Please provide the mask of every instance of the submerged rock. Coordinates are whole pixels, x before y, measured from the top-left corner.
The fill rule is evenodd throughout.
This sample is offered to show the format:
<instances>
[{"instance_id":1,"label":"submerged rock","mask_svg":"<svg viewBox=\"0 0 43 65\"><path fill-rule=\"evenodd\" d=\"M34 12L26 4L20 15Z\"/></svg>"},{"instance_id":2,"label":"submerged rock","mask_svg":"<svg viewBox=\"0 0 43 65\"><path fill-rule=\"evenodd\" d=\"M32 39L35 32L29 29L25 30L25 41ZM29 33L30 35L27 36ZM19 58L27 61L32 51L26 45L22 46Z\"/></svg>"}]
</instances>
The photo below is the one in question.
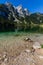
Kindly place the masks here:
<instances>
[{"instance_id":1,"label":"submerged rock","mask_svg":"<svg viewBox=\"0 0 43 65\"><path fill-rule=\"evenodd\" d=\"M14 59L14 64L17 65L35 65L35 62L31 55L30 50L26 50L22 52L16 59L15 61ZM25 51L26 51L26 52L25 53Z\"/></svg>"},{"instance_id":2,"label":"submerged rock","mask_svg":"<svg viewBox=\"0 0 43 65\"><path fill-rule=\"evenodd\" d=\"M27 37L23 40L32 42L34 41L29 38Z\"/></svg>"}]
</instances>

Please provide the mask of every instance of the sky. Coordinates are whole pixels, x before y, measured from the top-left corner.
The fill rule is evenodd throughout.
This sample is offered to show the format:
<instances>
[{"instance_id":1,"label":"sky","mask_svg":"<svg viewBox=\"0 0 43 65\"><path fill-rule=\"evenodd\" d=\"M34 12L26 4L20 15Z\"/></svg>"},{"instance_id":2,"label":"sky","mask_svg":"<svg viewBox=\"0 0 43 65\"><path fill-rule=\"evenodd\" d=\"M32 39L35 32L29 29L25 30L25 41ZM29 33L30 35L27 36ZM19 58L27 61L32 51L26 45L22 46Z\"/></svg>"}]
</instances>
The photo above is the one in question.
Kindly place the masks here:
<instances>
[{"instance_id":1,"label":"sky","mask_svg":"<svg viewBox=\"0 0 43 65\"><path fill-rule=\"evenodd\" d=\"M22 8L27 8L30 12L35 13L33 12L38 12L43 13L43 0L0 0L0 4L7 2L7 1L11 3L15 6L22 5L24 7Z\"/></svg>"}]
</instances>

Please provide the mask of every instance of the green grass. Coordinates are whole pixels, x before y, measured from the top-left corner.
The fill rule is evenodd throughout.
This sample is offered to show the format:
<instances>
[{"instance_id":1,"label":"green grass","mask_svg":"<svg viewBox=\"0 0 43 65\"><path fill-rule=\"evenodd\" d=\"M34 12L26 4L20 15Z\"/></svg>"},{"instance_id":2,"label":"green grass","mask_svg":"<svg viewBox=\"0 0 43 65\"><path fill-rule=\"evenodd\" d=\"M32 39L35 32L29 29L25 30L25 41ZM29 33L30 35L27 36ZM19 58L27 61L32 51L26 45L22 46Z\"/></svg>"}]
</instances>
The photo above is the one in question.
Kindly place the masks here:
<instances>
[{"instance_id":1,"label":"green grass","mask_svg":"<svg viewBox=\"0 0 43 65\"><path fill-rule=\"evenodd\" d=\"M43 45L41 45L41 48L43 48Z\"/></svg>"}]
</instances>

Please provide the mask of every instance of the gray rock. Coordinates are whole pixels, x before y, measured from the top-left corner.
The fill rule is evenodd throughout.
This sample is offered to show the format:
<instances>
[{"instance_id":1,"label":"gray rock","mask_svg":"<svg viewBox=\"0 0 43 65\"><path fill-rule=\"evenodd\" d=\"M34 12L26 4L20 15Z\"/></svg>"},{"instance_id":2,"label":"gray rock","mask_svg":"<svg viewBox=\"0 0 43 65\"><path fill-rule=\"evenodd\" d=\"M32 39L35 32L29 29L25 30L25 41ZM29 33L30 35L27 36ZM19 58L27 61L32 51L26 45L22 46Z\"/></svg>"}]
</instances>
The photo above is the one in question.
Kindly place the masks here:
<instances>
[{"instance_id":1,"label":"gray rock","mask_svg":"<svg viewBox=\"0 0 43 65\"><path fill-rule=\"evenodd\" d=\"M34 42L33 48L35 49L40 48L41 48L41 46L39 42Z\"/></svg>"}]
</instances>

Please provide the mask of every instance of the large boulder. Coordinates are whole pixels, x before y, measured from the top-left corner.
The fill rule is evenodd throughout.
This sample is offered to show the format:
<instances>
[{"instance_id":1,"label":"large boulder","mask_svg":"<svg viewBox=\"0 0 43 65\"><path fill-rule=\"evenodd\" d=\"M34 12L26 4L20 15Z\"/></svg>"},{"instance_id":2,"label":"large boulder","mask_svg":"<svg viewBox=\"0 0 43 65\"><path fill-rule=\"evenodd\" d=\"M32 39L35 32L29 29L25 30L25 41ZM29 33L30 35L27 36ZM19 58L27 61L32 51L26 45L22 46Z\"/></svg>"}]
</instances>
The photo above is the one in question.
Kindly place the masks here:
<instances>
[{"instance_id":1,"label":"large boulder","mask_svg":"<svg viewBox=\"0 0 43 65\"><path fill-rule=\"evenodd\" d=\"M33 47L34 49L41 48L41 46L39 42L34 42Z\"/></svg>"}]
</instances>

